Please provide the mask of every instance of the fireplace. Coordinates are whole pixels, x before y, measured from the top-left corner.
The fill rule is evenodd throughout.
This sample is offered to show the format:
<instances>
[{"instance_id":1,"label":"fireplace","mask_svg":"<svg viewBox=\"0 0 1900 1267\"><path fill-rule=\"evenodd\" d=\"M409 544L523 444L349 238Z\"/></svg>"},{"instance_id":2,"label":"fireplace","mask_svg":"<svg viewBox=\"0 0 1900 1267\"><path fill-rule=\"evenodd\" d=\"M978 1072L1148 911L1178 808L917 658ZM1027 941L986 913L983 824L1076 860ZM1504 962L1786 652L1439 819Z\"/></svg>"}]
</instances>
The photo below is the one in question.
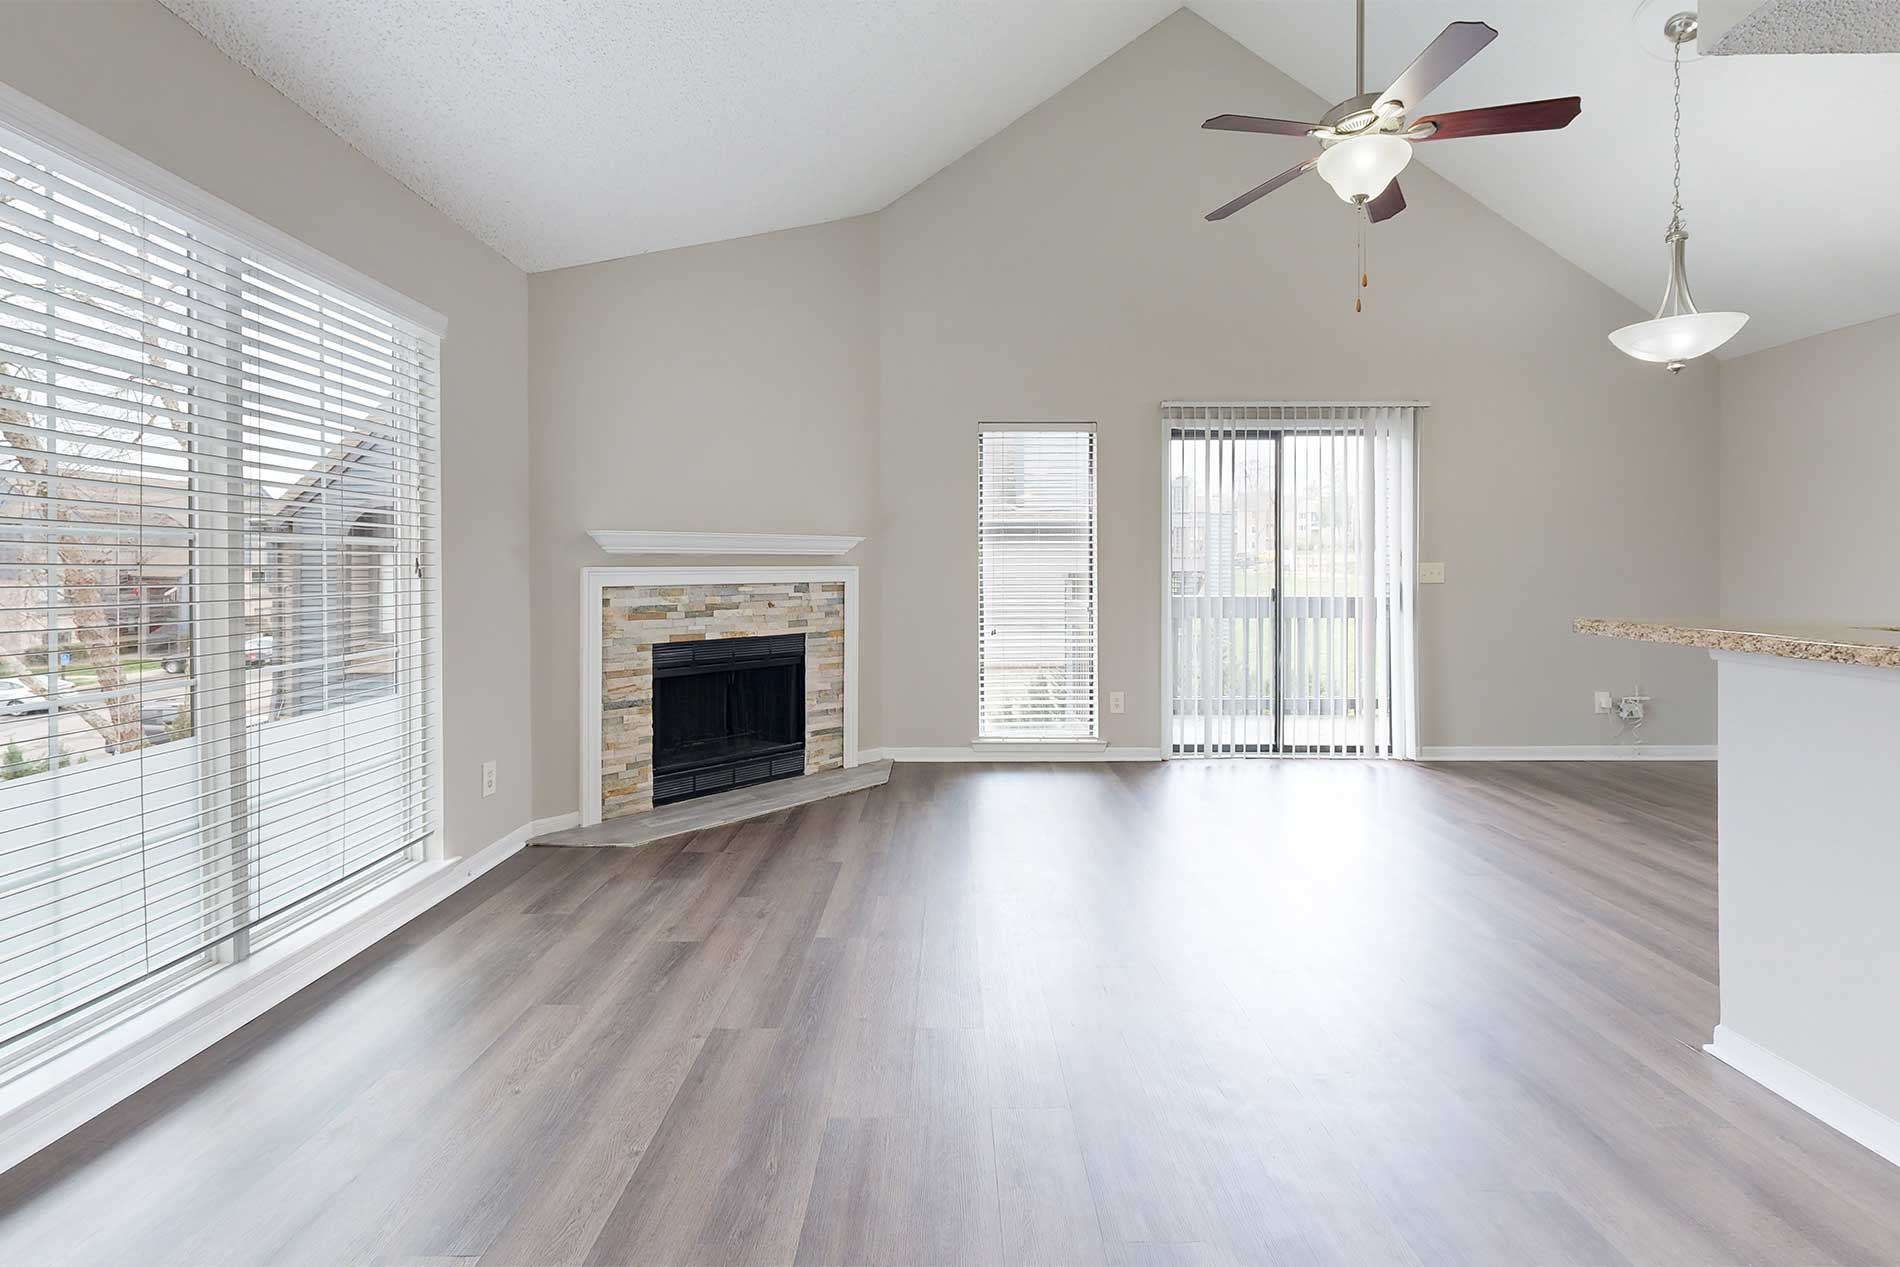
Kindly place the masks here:
<instances>
[{"instance_id":1,"label":"fireplace","mask_svg":"<svg viewBox=\"0 0 1900 1267\"><path fill-rule=\"evenodd\" d=\"M653 804L660 805L776 779L798 776L806 771L805 633L779 635L683 640L655 644L652 648Z\"/></svg>"},{"instance_id":2,"label":"fireplace","mask_svg":"<svg viewBox=\"0 0 1900 1267\"><path fill-rule=\"evenodd\" d=\"M584 568L583 605L599 616L582 624L581 675L589 702L581 722L581 813L584 826L650 811L660 798L675 801L756 780L845 769L855 764L855 689L856 568ZM764 727L726 713L735 685L745 697L762 687L782 696L798 690L792 672L802 672L802 712L764 716ZM695 686L674 680L755 668L774 670L762 679L725 680L727 702L720 704L716 683ZM656 740L670 769L664 786L657 786ZM744 758L745 768L720 771L709 767ZM715 752L720 732L738 747ZM704 733L714 719L719 733ZM801 743L804 767L796 768Z\"/></svg>"}]
</instances>

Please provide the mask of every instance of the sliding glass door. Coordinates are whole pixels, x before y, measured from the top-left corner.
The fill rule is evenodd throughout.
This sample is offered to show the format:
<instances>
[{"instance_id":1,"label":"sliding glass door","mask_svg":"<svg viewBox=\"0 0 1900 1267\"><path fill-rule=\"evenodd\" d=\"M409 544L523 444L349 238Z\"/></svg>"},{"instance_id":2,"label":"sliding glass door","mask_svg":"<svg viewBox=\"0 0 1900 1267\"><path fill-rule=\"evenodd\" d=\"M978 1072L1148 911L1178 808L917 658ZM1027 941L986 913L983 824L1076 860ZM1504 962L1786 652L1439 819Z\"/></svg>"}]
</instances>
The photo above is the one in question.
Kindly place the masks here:
<instances>
[{"instance_id":1,"label":"sliding glass door","mask_svg":"<svg viewBox=\"0 0 1900 1267\"><path fill-rule=\"evenodd\" d=\"M1175 428L1170 431L1170 621L1172 630L1173 750L1182 753L1279 752L1282 744L1279 671L1281 566L1279 503L1281 435L1263 430L1216 432Z\"/></svg>"},{"instance_id":2,"label":"sliding glass door","mask_svg":"<svg viewBox=\"0 0 1900 1267\"><path fill-rule=\"evenodd\" d=\"M1410 656L1409 437L1401 449L1385 419L1366 407L1170 406L1168 445L1170 749L1180 755L1310 754L1392 754L1398 747L1393 701L1399 687L1409 710Z\"/></svg>"}]
</instances>

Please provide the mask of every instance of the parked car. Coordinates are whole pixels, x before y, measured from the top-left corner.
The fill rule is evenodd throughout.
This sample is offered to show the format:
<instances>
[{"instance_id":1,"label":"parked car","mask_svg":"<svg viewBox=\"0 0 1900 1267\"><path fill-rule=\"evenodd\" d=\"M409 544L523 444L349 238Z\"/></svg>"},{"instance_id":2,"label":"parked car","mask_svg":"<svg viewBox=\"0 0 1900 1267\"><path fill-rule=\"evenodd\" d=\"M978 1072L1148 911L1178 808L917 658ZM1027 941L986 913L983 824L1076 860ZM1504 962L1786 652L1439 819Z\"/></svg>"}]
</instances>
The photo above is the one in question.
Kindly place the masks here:
<instances>
[{"instance_id":1,"label":"parked car","mask_svg":"<svg viewBox=\"0 0 1900 1267\"><path fill-rule=\"evenodd\" d=\"M18 678L0 679L0 716L16 717L49 712L49 702L43 693L34 689ZM55 690L61 693L78 690L77 685L68 679L58 678L55 682Z\"/></svg>"},{"instance_id":2,"label":"parked car","mask_svg":"<svg viewBox=\"0 0 1900 1267\"><path fill-rule=\"evenodd\" d=\"M244 641L243 650L246 668L273 663L273 639L271 635L258 635ZM180 675L188 671L191 663L189 648L181 643L174 646L162 659L162 667L167 674Z\"/></svg>"},{"instance_id":3,"label":"parked car","mask_svg":"<svg viewBox=\"0 0 1900 1267\"><path fill-rule=\"evenodd\" d=\"M140 709L139 727L142 740L147 744L185 737L178 732L177 727L181 719L188 715L182 701L161 700L143 704ZM116 754L119 748L118 744L108 738L104 745L108 754Z\"/></svg>"},{"instance_id":4,"label":"parked car","mask_svg":"<svg viewBox=\"0 0 1900 1267\"><path fill-rule=\"evenodd\" d=\"M184 622L173 622L152 627L147 630L139 648L141 658L155 658L159 660L164 671L169 674L180 675L189 671L191 656L190 631Z\"/></svg>"}]
</instances>

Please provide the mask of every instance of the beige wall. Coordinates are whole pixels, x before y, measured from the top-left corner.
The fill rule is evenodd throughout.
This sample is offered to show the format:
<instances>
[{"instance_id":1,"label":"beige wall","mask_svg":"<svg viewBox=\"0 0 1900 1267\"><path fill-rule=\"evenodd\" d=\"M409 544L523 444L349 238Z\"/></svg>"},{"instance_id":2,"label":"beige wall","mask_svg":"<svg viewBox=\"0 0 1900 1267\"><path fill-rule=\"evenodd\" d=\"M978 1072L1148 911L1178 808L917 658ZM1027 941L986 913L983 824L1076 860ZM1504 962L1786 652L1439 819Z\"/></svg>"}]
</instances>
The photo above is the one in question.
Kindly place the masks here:
<instances>
[{"instance_id":1,"label":"beige wall","mask_svg":"<svg viewBox=\"0 0 1900 1267\"><path fill-rule=\"evenodd\" d=\"M1647 743L1713 742L1713 671L1701 656L1571 634L1576 615L1710 611L1717 601L1715 370L1697 365L1677 379L1617 354L1605 333L1642 315L1627 302L1421 167L1404 177L1411 209L1373 234L1367 313L1352 314L1353 217L1315 177L1218 226L1200 215L1305 151L1297 140L1201 133L1200 119L1230 109L1308 118L1322 103L1195 16L1182 11L877 216L532 277L537 814L577 806L577 570L609 561L584 536L591 527L867 533L861 746L960 747L974 737L974 425L984 419L1095 419L1101 429L1102 689L1126 691L1129 711L1103 720L1115 746L1158 744L1161 399L1430 399L1422 440L1424 558L1447 563L1450 583L1420 592L1424 743L1434 746L1588 745L1609 742L1615 728L1589 711L1593 688L1655 695Z\"/></svg>"},{"instance_id":2,"label":"beige wall","mask_svg":"<svg viewBox=\"0 0 1900 1267\"><path fill-rule=\"evenodd\" d=\"M1900 453L1900 317L1667 377L1615 355L1601 335L1634 314L1628 304L1420 167L1404 176L1411 209L1373 234L1368 312L1350 313L1351 218L1314 178L1219 226L1198 216L1301 151L1298 141L1198 133L1198 119L1228 109L1302 116L1320 103L1188 12L1177 15L878 216L525 278L158 6L138 1L0 5L0 79L229 201L446 314L444 433L448 824L452 849L474 848L514 828L534 813L572 810L575 796L575 584L579 566L607 561L583 535L590 526L869 533L861 730L864 747L967 743L974 709L973 425L982 418L1093 418L1102 425L1103 689L1128 692L1129 713L1104 719L1112 743L1149 747L1157 730L1160 398L1423 398L1423 557L1448 564L1449 584L1420 591L1425 742L1434 746L1596 743L1608 735L1585 708L1590 688L1644 685L1656 698L1652 742L1712 739L1711 675L1695 657L1569 635L1574 614L1698 613L1719 606L1726 614L1887 620L1900 605L1899 514L1887 486ZM493 757L502 769L496 798L475 794L477 764Z\"/></svg>"},{"instance_id":3,"label":"beige wall","mask_svg":"<svg viewBox=\"0 0 1900 1267\"><path fill-rule=\"evenodd\" d=\"M231 61L155 2L8 4L0 5L0 79L156 164L447 316L450 328L443 350L443 583L445 628L446 834L450 854L478 849L528 822L530 802L526 341L526 278L260 80ZM479 796L479 763L496 759L500 785L492 799Z\"/></svg>"},{"instance_id":4,"label":"beige wall","mask_svg":"<svg viewBox=\"0 0 1900 1267\"><path fill-rule=\"evenodd\" d=\"M1372 234L1367 312L1352 313L1353 216L1312 176L1219 225L1200 216L1311 149L1295 139L1199 132L1199 121L1224 110L1309 118L1324 104L1192 14L1181 11L881 214L880 553L886 561L875 596L883 669L883 744L901 746L967 745L974 728L974 426L981 419L1093 419L1101 425L1101 689L1127 691L1127 714L1103 718L1112 745L1157 745L1162 560L1158 402L1163 399L1422 399L1422 558L1447 564L1449 584L1421 590L1422 740L1433 747L1607 743L1613 728L1590 712L1590 690L1644 688L1655 697L1648 743L1713 742L1713 672L1701 656L1572 635L1569 622L1581 614L1709 610L1716 598L1714 373L1697 365L1677 379L1617 354L1605 332L1640 316L1631 304L1418 166L1402 178L1410 209ZM1554 145L1552 138L1505 138L1459 144Z\"/></svg>"},{"instance_id":5,"label":"beige wall","mask_svg":"<svg viewBox=\"0 0 1900 1267\"><path fill-rule=\"evenodd\" d=\"M1724 616L1900 624L1900 369L1900 315L1799 341L1736 359L1721 367L1721 606Z\"/></svg>"},{"instance_id":6,"label":"beige wall","mask_svg":"<svg viewBox=\"0 0 1900 1267\"><path fill-rule=\"evenodd\" d=\"M530 279L533 429L536 814L548 817L578 808L578 578L582 566L676 564L692 560L607 556L586 535L598 528L870 534L873 509L878 334L875 224L864 218L533 275ZM875 645L867 630L860 652L859 744L878 744ZM840 561L871 568L869 542Z\"/></svg>"}]
</instances>

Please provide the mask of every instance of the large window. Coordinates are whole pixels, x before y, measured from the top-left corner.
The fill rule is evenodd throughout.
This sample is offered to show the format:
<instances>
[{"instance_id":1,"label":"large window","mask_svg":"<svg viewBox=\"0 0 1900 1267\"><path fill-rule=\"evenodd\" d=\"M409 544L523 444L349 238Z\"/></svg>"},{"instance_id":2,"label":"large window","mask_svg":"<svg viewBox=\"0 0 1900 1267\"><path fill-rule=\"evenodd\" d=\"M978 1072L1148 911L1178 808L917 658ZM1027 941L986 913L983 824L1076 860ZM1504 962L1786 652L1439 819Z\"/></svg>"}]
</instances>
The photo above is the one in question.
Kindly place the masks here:
<instances>
[{"instance_id":1,"label":"large window","mask_svg":"<svg viewBox=\"0 0 1900 1267\"><path fill-rule=\"evenodd\" d=\"M1092 425L985 425L979 432L978 536L979 592L978 738L991 740L1092 739L1098 737L1096 674L1096 500L1095 433Z\"/></svg>"},{"instance_id":2,"label":"large window","mask_svg":"<svg viewBox=\"0 0 1900 1267\"><path fill-rule=\"evenodd\" d=\"M14 132L0 130L0 1051L168 968L243 959L260 923L374 866L415 852L432 831L436 336Z\"/></svg>"}]
</instances>

